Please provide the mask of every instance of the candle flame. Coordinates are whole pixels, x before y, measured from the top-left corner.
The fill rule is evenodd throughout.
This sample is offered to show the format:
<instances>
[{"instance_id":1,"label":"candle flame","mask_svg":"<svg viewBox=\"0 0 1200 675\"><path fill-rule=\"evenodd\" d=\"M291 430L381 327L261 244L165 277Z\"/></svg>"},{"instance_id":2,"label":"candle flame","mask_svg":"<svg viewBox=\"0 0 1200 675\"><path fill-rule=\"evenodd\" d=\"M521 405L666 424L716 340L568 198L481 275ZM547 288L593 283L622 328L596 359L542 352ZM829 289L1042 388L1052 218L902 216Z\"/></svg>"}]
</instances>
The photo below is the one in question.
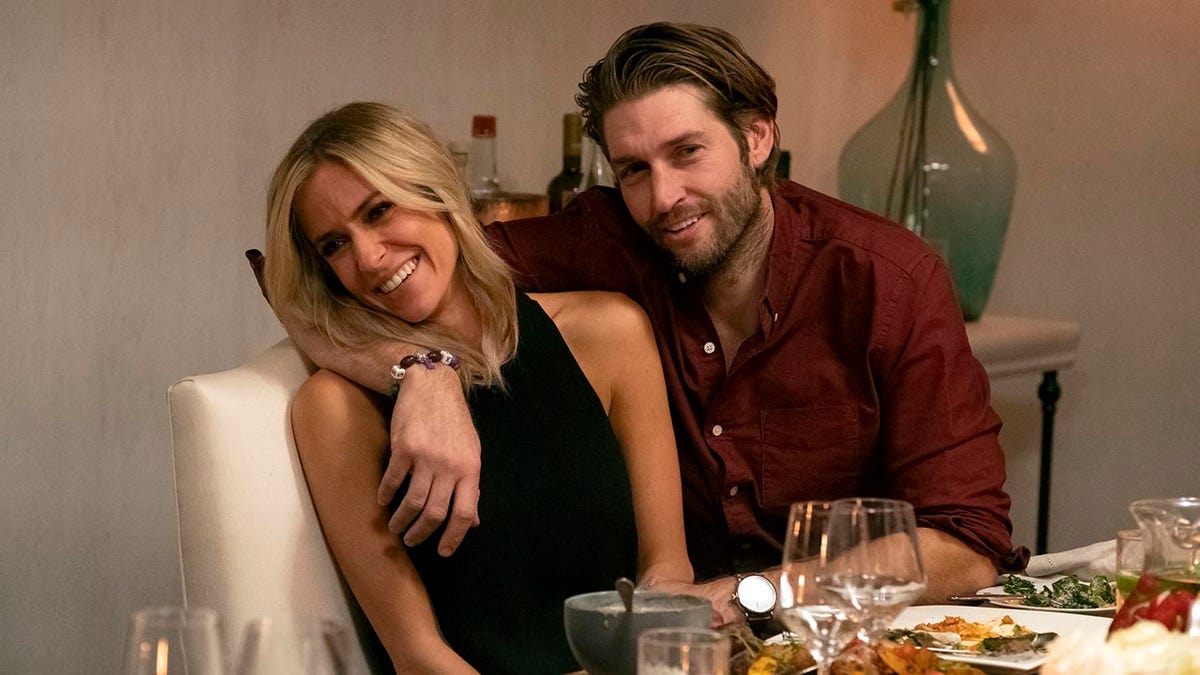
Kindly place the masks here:
<instances>
[{"instance_id":1,"label":"candle flame","mask_svg":"<svg viewBox=\"0 0 1200 675\"><path fill-rule=\"evenodd\" d=\"M155 675L168 675L168 667L169 647L168 642L164 639L159 639L157 643Z\"/></svg>"}]
</instances>

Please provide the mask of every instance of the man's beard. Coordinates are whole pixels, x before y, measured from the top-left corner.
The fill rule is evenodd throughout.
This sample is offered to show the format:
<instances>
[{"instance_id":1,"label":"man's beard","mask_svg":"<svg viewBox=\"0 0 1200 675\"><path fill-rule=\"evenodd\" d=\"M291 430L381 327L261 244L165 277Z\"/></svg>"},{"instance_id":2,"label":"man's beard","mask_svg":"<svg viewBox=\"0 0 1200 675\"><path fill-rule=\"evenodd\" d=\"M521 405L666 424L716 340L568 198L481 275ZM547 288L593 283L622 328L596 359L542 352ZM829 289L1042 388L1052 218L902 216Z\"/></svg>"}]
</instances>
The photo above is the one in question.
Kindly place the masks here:
<instances>
[{"instance_id":1,"label":"man's beard","mask_svg":"<svg viewBox=\"0 0 1200 675\"><path fill-rule=\"evenodd\" d=\"M675 255L676 265L690 276L701 278L709 277L723 269L747 244L763 211L761 187L756 175L748 166L743 165L741 175L734 185L714 197L701 197L698 209L687 210L707 213L712 222L712 238L702 245ZM661 237L663 221L678 221L680 216L669 213L653 220L648 229L657 237L660 248L674 253L662 245Z\"/></svg>"}]
</instances>

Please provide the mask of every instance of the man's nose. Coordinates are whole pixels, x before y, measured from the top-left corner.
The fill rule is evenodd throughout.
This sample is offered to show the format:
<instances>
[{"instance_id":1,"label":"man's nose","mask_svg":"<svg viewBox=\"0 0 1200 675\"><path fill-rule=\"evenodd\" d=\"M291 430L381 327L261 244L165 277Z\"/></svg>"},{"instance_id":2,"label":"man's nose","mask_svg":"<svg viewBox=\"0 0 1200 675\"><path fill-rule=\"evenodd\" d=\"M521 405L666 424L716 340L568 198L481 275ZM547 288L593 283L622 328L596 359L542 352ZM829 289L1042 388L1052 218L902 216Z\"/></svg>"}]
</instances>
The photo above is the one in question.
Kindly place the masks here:
<instances>
[{"instance_id":1,"label":"man's nose","mask_svg":"<svg viewBox=\"0 0 1200 675\"><path fill-rule=\"evenodd\" d=\"M681 178L678 172L668 168L653 172L651 176L651 189L654 211L659 214L668 213L684 196L685 192Z\"/></svg>"}]
</instances>

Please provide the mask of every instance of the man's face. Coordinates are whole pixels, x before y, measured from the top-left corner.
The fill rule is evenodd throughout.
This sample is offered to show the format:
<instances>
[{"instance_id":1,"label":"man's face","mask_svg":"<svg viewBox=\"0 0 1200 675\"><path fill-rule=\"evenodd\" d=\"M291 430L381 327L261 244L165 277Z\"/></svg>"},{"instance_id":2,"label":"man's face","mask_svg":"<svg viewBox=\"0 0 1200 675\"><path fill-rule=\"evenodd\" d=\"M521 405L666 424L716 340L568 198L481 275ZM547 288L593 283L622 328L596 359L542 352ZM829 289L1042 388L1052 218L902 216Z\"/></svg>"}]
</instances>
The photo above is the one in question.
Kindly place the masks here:
<instances>
[{"instance_id":1,"label":"man's face","mask_svg":"<svg viewBox=\"0 0 1200 675\"><path fill-rule=\"evenodd\" d=\"M671 85L638 99L621 102L609 109L602 121L610 158L624 200L633 218L660 247L675 256L684 270L695 275L707 275L718 270L754 218L760 215L765 194L730 130L708 108L700 90L690 85ZM761 157L763 140L749 133L750 159ZM768 137L764 144L769 154L772 139Z\"/></svg>"}]
</instances>

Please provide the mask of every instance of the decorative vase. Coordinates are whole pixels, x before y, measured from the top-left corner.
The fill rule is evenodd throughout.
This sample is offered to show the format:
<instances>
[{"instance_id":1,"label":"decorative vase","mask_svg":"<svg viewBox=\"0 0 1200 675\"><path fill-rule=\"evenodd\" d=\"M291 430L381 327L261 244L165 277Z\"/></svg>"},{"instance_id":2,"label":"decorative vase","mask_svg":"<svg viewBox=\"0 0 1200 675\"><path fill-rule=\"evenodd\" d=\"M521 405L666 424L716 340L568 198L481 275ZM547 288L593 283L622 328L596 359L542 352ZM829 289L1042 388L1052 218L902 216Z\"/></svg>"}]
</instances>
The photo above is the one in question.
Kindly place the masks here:
<instances>
[{"instance_id":1,"label":"decorative vase","mask_svg":"<svg viewBox=\"0 0 1200 675\"><path fill-rule=\"evenodd\" d=\"M918 9L915 57L905 83L890 102L852 137L840 155L838 173L840 198L901 223L933 245L947 259L965 320L978 319L987 303L1005 237L1015 187L1015 160L1009 144L966 102L952 71L949 28L950 0L900 0L895 7Z\"/></svg>"}]
</instances>

